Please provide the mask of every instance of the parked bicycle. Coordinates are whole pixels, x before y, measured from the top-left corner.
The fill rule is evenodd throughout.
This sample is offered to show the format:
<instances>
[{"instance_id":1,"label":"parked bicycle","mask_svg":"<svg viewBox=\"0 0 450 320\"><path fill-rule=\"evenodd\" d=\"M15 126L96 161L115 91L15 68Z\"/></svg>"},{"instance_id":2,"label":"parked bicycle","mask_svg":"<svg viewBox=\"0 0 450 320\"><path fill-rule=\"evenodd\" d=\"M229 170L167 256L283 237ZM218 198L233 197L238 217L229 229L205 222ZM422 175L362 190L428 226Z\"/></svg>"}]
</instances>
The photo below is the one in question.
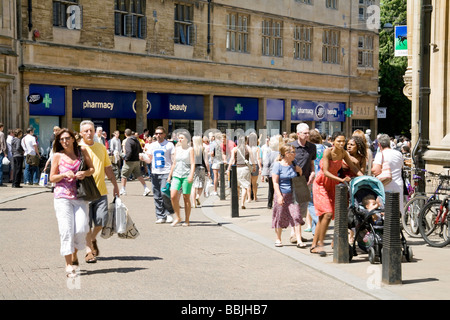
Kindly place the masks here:
<instances>
[{"instance_id":1,"label":"parked bicycle","mask_svg":"<svg viewBox=\"0 0 450 320\"><path fill-rule=\"evenodd\" d=\"M429 245L433 247L444 247L450 243L449 217L448 213L450 208L450 195L447 194L443 199L429 201L421 210L418 217L418 227L420 234ZM450 191L450 175L438 175L441 182L439 185L441 191Z\"/></svg>"},{"instance_id":2,"label":"parked bicycle","mask_svg":"<svg viewBox=\"0 0 450 320\"><path fill-rule=\"evenodd\" d=\"M418 216L421 209L430 201L438 199L442 186L439 179L439 174L433 173L424 169L412 168L406 172L410 173L404 180L408 192L407 201L403 209L402 218L401 220L403 228L410 237L420 238L421 236L418 229ZM418 186L421 176L415 173L424 172L426 177L427 184L432 185L430 190L434 190L429 197L426 193L418 192Z\"/></svg>"}]
</instances>

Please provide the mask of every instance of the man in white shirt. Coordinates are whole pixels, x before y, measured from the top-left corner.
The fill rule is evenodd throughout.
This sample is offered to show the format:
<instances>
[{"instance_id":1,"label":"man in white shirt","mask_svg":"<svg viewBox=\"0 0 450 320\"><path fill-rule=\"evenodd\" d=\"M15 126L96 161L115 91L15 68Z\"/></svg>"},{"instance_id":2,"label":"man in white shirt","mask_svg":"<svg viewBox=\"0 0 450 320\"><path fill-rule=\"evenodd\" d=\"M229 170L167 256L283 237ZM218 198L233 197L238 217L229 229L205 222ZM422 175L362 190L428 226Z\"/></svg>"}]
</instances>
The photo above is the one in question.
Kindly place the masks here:
<instances>
[{"instance_id":1,"label":"man in white shirt","mask_svg":"<svg viewBox=\"0 0 450 320\"><path fill-rule=\"evenodd\" d=\"M172 222L173 220L172 215L174 211L172 206L170 197L165 196L161 190L162 188L166 186L173 160L174 148L174 144L166 140L166 132L164 127L158 126L155 130L156 141L150 144L148 151L147 150L148 157L139 159L152 164L151 177L153 188L154 201L156 210L156 223Z\"/></svg>"},{"instance_id":2,"label":"man in white shirt","mask_svg":"<svg viewBox=\"0 0 450 320\"><path fill-rule=\"evenodd\" d=\"M24 155L26 159L24 174L24 184L27 185L27 184L32 185L32 184L39 185L39 161L38 159L35 163L31 163L29 159L35 158L39 159L40 158L37 141L34 135L34 128L31 127L27 129L26 134L22 140L21 144L24 151Z\"/></svg>"}]
</instances>

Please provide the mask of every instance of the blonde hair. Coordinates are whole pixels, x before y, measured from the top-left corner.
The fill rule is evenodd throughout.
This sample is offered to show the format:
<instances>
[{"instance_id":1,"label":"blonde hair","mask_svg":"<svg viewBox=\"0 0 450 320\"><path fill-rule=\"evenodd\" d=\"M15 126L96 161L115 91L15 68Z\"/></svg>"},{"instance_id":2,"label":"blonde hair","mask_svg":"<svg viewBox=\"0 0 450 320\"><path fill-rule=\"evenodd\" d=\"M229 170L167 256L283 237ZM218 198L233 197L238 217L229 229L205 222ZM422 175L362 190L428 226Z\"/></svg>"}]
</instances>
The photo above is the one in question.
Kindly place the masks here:
<instances>
[{"instance_id":1,"label":"blonde hair","mask_svg":"<svg viewBox=\"0 0 450 320\"><path fill-rule=\"evenodd\" d=\"M203 147L203 140L201 136L194 136L192 139L193 147L194 151L194 155L197 157L199 157L202 155Z\"/></svg>"}]
</instances>

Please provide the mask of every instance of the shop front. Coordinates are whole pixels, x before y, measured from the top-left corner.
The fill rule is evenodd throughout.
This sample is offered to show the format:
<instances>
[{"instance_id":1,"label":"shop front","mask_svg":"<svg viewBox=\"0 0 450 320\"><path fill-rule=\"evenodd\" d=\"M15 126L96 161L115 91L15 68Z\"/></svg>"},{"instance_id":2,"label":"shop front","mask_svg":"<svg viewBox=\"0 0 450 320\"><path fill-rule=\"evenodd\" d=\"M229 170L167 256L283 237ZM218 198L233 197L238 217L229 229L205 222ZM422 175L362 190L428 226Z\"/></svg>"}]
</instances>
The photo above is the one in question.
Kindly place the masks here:
<instances>
[{"instance_id":1,"label":"shop front","mask_svg":"<svg viewBox=\"0 0 450 320\"><path fill-rule=\"evenodd\" d=\"M291 132L296 132L296 126L301 122L305 122L312 128L316 128L322 133L330 135L334 132L343 130L343 124L346 119L345 112L346 108L346 104L342 102L324 102L318 101L296 100L291 100Z\"/></svg>"},{"instance_id":2,"label":"shop front","mask_svg":"<svg viewBox=\"0 0 450 320\"><path fill-rule=\"evenodd\" d=\"M57 86L34 84L30 84L29 89L29 94L27 97L27 101L29 104L29 126L34 128L34 133L38 138L39 150L42 155L48 155L51 148L50 142L53 132L53 126L60 126L61 119L65 114L66 99L65 92L65 87ZM24 132L25 132L27 128L23 128Z\"/></svg>"},{"instance_id":3,"label":"shop front","mask_svg":"<svg viewBox=\"0 0 450 320\"><path fill-rule=\"evenodd\" d=\"M213 119L217 121L217 127L221 132L226 133L227 129L234 130L241 129L245 131L245 132L251 129L256 130L256 121L258 120L259 102L257 98L238 97L218 96L213 97Z\"/></svg>"},{"instance_id":4,"label":"shop front","mask_svg":"<svg viewBox=\"0 0 450 320\"><path fill-rule=\"evenodd\" d=\"M273 136L281 134L282 123L285 119L285 100L277 99L267 99L266 104L267 104L266 109L267 107L266 118L266 127L268 136Z\"/></svg>"}]
</instances>

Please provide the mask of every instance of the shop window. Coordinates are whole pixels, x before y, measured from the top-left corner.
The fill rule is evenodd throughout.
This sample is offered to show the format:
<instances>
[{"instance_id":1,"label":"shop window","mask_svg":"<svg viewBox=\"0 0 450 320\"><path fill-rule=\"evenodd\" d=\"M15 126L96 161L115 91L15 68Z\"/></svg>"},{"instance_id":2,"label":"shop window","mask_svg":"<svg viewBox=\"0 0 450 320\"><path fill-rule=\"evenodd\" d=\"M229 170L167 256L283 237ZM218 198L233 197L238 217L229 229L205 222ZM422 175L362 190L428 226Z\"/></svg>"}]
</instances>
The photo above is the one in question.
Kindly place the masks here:
<instances>
[{"instance_id":1,"label":"shop window","mask_svg":"<svg viewBox=\"0 0 450 320\"><path fill-rule=\"evenodd\" d=\"M196 30L195 26L193 22L193 6L188 4L176 3L174 11L174 42L178 44L189 45L194 45L196 36Z\"/></svg>"},{"instance_id":2,"label":"shop window","mask_svg":"<svg viewBox=\"0 0 450 320\"><path fill-rule=\"evenodd\" d=\"M296 59L309 61L312 60L312 33L313 28L309 26L301 25L297 25L294 29L294 58Z\"/></svg>"},{"instance_id":3,"label":"shop window","mask_svg":"<svg viewBox=\"0 0 450 320\"><path fill-rule=\"evenodd\" d=\"M262 20L262 55L268 56L281 57L283 56L283 52L282 48L283 44L283 40L282 33L283 25L281 21L267 20Z\"/></svg>"},{"instance_id":4,"label":"shop window","mask_svg":"<svg viewBox=\"0 0 450 320\"><path fill-rule=\"evenodd\" d=\"M138 38L144 39L147 35L147 19L145 15L145 0L115 0L115 6L114 10L115 18L115 35Z\"/></svg>"},{"instance_id":5,"label":"shop window","mask_svg":"<svg viewBox=\"0 0 450 320\"><path fill-rule=\"evenodd\" d=\"M237 52L248 53L248 48L249 34L248 30L249 20L249 16L236 13L231 13L227 15L227 33L226 46L228 51L233 51Z\"/></svg>"}]
</instances>

